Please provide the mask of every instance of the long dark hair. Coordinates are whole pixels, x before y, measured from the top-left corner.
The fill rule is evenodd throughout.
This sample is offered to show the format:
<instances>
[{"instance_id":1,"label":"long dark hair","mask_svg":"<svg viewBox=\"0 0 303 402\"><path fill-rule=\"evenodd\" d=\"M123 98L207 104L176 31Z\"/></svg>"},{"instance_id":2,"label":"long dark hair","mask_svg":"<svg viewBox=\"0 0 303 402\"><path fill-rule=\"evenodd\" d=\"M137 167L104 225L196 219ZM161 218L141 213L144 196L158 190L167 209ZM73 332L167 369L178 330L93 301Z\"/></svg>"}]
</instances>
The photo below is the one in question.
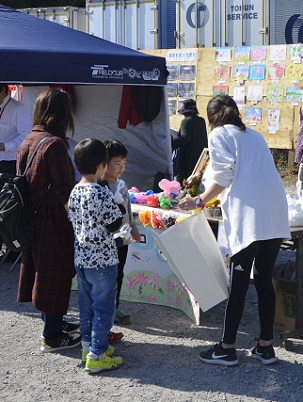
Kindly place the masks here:
<instances>
[{"instance_id":1,"label":"long dark hair","mask_svg":"<svg viewBox=\"0 0 303 402\"><path fill-rule=\"evenodd\" d=\"M207 106L207 114L209 122L211 129L222 126L226 124L230 124L238 126L241 130L245 130L246 128L245 124L242 122L241 115L235 102L229 95L225 95L219 94L210 100Z\"/></svg>"},{"instance_id":2,"label":"long dark hair","mask_svg":"<svg viewBox=\"0 0 303 402\"><path fill-rule=\"evenodd\" d=\"M74 123L72 111L72 102L68 93L58 88L53 87L47 89L40 93L36 101L33 119L33 125L40 125L44 126L45 130L52 134L61 137L66 143L66 135L68 128L73 134L74 130Z\"/></svg>"}]
</instances>

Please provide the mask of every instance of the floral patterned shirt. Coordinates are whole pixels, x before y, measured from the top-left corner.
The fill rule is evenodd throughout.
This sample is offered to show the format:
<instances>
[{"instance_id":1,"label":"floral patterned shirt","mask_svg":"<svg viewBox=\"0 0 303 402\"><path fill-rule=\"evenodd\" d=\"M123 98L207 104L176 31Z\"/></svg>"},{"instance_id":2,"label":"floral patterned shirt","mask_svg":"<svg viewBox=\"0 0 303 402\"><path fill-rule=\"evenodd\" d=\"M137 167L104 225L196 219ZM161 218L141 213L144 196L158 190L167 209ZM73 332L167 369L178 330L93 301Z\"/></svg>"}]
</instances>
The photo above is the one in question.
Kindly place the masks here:
<instances>
[{"instance_id":1,"label":"floral patterned shirt","mask_svg":"<svg viewBox=\"0 0 303 402\"><path fill-rule=\"evenodd\" d=\"M96 183L89 183L85 184L77 184L72 191L70 196L68 205L69 209L69 219L73 226L75 237L75 266L82 268L102 268L118 264L117 247L112 235L106 228L106 226L121 218L122 214L119 208L113 200L113 196L110 190L106 187L102 187Z\"/></svg>"}]
</instances>

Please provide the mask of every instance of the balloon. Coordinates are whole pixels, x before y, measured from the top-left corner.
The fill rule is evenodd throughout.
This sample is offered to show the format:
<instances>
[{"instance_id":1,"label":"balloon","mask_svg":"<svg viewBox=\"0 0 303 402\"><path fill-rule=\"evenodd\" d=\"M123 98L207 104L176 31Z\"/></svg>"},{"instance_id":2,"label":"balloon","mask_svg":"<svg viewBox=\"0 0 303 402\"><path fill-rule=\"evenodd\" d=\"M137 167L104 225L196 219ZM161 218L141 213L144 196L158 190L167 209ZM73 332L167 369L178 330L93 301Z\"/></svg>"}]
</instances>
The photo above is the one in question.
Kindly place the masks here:
<instances>
[{"instance_id":1,"label":"balloon","mask_svg":"<svg viewBox=\"0 0 303 402\"><path fill-rule=\"evenodd\" d=\"M181 186L179 182L177 181L170 181L166 179L162 179L158 184L159 187L166 192L171 193L177 194L181 189Z\"/></svg>"}]
</instances>

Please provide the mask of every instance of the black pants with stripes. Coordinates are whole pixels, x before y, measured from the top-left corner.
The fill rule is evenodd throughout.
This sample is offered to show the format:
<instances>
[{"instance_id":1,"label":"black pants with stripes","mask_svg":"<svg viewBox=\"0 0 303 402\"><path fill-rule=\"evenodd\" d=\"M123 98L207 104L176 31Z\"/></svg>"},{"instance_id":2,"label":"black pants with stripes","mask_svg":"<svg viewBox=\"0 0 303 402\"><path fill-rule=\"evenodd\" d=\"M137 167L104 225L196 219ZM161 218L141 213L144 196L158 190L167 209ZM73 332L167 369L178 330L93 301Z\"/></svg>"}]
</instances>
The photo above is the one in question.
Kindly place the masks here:
<instances>
[{"instance_id":1,"label":"black pants with stripes","mask_svg":"<svg viewBox=\"0 0 303 402\"><path fill-rule=\"evenodd\" d=\"M255 241L246 248L231 257L231 285L230 296L227 302L222 340L224 343L231 344L235 343L238 329L244 311L245 299L250 281L250 273L254 262L254 282L257 293L260 328L259 338L269 341L273 338L273 330L275 310L275 294L272 282L272 271L283 239L272 239L267 240Z\"/></svg>"}]
</instances>

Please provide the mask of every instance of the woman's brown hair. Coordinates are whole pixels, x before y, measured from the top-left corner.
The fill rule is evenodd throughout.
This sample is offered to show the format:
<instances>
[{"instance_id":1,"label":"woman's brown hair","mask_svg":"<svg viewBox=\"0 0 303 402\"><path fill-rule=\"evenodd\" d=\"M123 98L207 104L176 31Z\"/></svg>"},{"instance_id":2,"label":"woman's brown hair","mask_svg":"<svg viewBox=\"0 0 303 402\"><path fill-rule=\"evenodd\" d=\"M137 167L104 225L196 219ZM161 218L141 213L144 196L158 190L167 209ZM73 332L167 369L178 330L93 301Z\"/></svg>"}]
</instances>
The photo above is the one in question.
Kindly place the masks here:
<instances>
[{"instance_id":1,"label":"woman's brown hair","mask_svg":"<svg viewBox=\"0 0 303 402\"><path fill-rule=\"evenodd\" d=\"M54 135L58 136L66 142L66 135L68 128L73 134L74 130L74 123L72 111L72 102L68 93L58 88L53 87L47 89L40 93L36 101L33 119L33 125L40 125L44 126L45 130Z\"/></svg>"},{"instance_id":2,"label":"woman's brown hair","mask_svg":"<svg viewBox=\"0 0 303 402\"><path fill-rule=\"evenodd\" d=\"M208 119L211 129L222 126L226 124L230 124L238 126L241 130L245 130L246 128L245 124L242 122L241 115L235 102L229 95L221 95L219 94L210 100L207 106L207 113Z\"/></svg>"}]
</instances>

